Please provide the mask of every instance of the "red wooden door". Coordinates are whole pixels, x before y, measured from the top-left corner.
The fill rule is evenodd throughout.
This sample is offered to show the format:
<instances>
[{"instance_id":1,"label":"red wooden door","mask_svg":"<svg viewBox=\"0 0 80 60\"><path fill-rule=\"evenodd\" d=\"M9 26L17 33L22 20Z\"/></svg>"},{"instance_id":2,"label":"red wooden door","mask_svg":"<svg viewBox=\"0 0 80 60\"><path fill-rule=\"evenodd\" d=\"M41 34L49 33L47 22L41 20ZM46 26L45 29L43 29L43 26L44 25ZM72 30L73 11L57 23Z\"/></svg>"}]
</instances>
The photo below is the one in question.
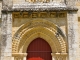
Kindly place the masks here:
<instances>
[{"instance_id":1,"label":"red wooden door","mask_svg":"<svg viewBox=\"0 0 80 60\"><path fill-rule=\"evenodd\" d=\"M51 53L51 49L49 45L44 39L40 38L37 38L33 40L28 47L27 52L28 53L27 60L52 60Z\"/></svg>"}]
</instances>

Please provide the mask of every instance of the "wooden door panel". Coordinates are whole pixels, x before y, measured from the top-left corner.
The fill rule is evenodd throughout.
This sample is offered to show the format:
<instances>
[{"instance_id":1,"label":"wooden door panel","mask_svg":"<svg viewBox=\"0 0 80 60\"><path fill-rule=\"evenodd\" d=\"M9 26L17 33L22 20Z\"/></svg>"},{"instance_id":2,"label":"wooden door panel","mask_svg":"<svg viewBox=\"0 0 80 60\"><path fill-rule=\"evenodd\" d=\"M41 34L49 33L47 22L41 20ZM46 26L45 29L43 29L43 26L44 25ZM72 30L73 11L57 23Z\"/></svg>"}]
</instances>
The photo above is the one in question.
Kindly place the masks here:
<instances>
[{"instance_id":1,"label":"wooden door panel","mask_svg":"<svg viewBox=\"0 0 80 60\"><path fill-rule=\"evenodd\" d=\"M51 53L51 49L49 45L44 39L40 38L37 38L33 40L28 47L27 52L28 54L27 59L30 60L52 60Z\"/></svg>"}]
</instances>

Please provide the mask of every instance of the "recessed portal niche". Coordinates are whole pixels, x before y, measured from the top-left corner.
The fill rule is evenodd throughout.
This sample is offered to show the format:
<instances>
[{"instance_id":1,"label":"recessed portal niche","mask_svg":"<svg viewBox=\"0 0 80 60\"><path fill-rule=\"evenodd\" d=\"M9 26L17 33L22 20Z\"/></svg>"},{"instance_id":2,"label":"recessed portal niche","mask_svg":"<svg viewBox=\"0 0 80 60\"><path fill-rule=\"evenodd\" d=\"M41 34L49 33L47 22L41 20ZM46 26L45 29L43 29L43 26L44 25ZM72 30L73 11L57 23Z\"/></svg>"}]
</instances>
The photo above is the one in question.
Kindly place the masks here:
<instances>
[{"instance_id":1,"label":"recessed portal niche","mask_svg":"<svg viewBox=\"0 0 80 60\"><path fill-rule=\"evenodd\" d=\"M28 55L26 58L26 60L52 60L51 51L52 53L50 46L49 45L44 39L40 38L37 38L33 40L28 47L27 51Z\"/></svg>"}]
</instances>

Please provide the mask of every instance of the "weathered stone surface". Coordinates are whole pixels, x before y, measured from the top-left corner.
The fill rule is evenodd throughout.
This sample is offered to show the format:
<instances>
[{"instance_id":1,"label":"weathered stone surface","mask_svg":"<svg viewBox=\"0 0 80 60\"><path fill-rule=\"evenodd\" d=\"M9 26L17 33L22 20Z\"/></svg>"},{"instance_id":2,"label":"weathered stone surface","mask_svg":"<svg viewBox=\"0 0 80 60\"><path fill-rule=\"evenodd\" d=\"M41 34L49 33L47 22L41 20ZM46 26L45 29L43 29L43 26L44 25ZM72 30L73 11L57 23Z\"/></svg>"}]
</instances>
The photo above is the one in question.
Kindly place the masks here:
<instances>
[{"instance_id":1,"label":"weathered stone surface","mask_svg":"<svg viewBox=\"0 0 80 60\"><path fill-rule=\"evenodd\" d=\"M79 40L78 27L78 23L77 12L76 11L72 12L70 10L67 14L67 18L68 30L68 36L69 50L69 60L80 60L79 57Z\"/></svg>"},{"instance_id":2,"label":"weathered stone surface","mask_svg":"<svg viewBox=\"0 0 80 60\"><path fill-rule=\"evenodd\" d=\"M35 4L33 3L26 3L24 4L13 4L13 8L12 6L13 12L14 10L17 11L30 11L28 10L33 11L47 11L45 10L50 11L54 11L67 10L78 10L78 9L73 7L73 8L68 6L67 7L65 3L38 3L40 4L36 3Z\"/></svg>"},{"instance_id":3,"label":"weathered stone surface","mask_svg":"<svg viewBox=\"0 0 80 60\"><path fill-rule=\"evenodd\" d=\"M6 10L10 10L11 9L13 4L12 5L12 0L5 0L7 1L3 0L3 4L2 7L5 11L6 8Z\"/></svg>"},{"instance_id":4,"label":"weathered stone surface","mask_svg":"<svg viewBox=\"0 0 80 60\"><path fill-rule=\"evenodd\" d=\"M74 8L75 6L76 0L66 0L66 3L68 7Z\"/></svg>"},{"instance_id":5,"label":"weathered stone surface","mask_svg":"<svg viewBox=\"0 0 80 60\"><path fill-rule=\"evenodd\" d=\"M0 1L0 17L1 19L1 15L2 5L2 1Z\"/></svg>"},{"instance_id":6,"label":"weathered stone surface","mask_svg":"<svg viewBox=\"0 0 80 60\"><path fill-rule=\"evenodd\" d=\"M1 58L1 31L0 33L0 60ZM1 30L1 17L0 19L0 32Z\"/></svg>"},{"instance_id":7,"label":"weathered stone surface","mask_svg":"<svg viewBox=\"0 0 80 60\"><path fill-rule=\"evenodd\" d=\"M1 31L2 36L1 41L1 60L6 60L5 56L6 58L6 56L11 57L12 53L11 55L12 49L12 14L10 13L6 14L8 13L3 13L2 16L2 21L1 25L2 23L1 29L2 33ZM10 58L7 60L12 60Z\"/></svg>"},{"instance_id":8,"label":"weathered stone surface","mask_svg":"<svg viewBox=\"0 0 80 60\"><path fill-rule=\"evenodd\" d=\"M80 19L76 19L79 18L80 18L80 5L79 7L80 3L79 0L77 0L78 3L76 5L79 5L76 7L75 5L75 1L76 3L76 0L54 0L54 2L51 0L50 1L49 3L41 2L34 2L33 4L33 0L32 1L30 0L5 0L7 1L3 0L3 10L1 4L1 0L0 1L0 17L1 19L1 8L2 10L2 20L0 19L0 32L1 30L0 35L0 60L14 60L14 57L12 58L11 59L12 55L12 35L13 37L20 27L21 26L25 24L26 22L37 19L37 20L41 19L41 20L43 19L49 21L53 23L56 23L54 24L59 26L57 27L59 27L63 30L62 31L60 30L57 29L56 31L58 31L63 37L64 35L60 33L62 33L63 31L64 34L65 32L65 37L66 36L68 36L68 45L66 46L70 45L69 46L68 50L70 50L65 52L69 53L69 60L80 60L79 53L80 55L80 50L79 52L80 47L79 44L80 40L78 40L80 34L78 34L78 30L80 30L80 28L78 28L78 20L80 20ZM64 18L59 16L62 16L60 15L58 16L59 15L55 15L56 17L53 18L53 15L51 18L46 16L43 18L44 17L39 17L43 15L44 14L40 15L39 13L41 12L47 12L47 14L49 15L48 13L51 12L63 12L67 13L67 17L66 15ZM13 12L17 13L16 12L20 13L19 12L23 15L22 12L29 12L29 16L30 16L29 18L25 18L24 15L23 18L20 14L20 17L17 18L13 16L13 20L12 17L12 12L15 13ZM33 17L34 15L35 17L34 12L38 12L39 16L38 18L36 14L36 17L37 18ZM62 46L64 45L62 44L66 42L61 41L59 42L63 45ZM45 32L42 33L46 32L46 34L50 32L44 31L44 29L41 30ZM14 41L13 45L14 45L19 41L15 40L17 42L15 43ZM55 53L59 56L59 55L63 53ZM77 12L74 12L78 10L78 15L77 17ZM56 36L60 36L59 35L59 34L56 33ZM65 47L63 48L62 48L63 50L61 51L65 51L64 50L64 48L67 48ZM42 37L46 37L44 36L41 35L44 35L45 34L40 35L42 36ZM64 58L63 56L60 58ZM49 39L48 37L45 38ZM39 28L38 32L40 30ZM30 31L29 35L31 33ZM50 33L49 37L51 35ZM49 42L52 43L52 41ZM20 49L19 53L21 51ZM54 57L53 55L52 59ZM26 60L26 58L23 59ZM71 12L66 12L69 11ZM34 36L31 38L32 39ZM59 37L58 39L60 40ZM32 11L33 13L31 13ZM12 28L13 26L13 30ZM24 40L26 40L25 38ZM64 60L66 60L65 58ZM25 49L26 51L26 48ZM66 56L67 58L67 55ZM77 8L78 7L78 9Z\"/></svg>"}]
</instances>

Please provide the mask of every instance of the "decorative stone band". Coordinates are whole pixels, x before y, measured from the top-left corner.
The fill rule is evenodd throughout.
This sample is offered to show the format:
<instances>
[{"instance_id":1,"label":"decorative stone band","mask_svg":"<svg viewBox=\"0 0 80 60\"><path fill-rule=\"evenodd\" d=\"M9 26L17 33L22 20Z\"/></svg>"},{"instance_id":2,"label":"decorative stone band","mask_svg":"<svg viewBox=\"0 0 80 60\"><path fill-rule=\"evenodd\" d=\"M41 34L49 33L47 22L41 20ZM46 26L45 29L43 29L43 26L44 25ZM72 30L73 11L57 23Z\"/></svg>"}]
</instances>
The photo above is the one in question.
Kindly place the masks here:
<instances>
[{"instance_id":1,"label":"decorative stone band","mask_svg":"<svg viewBox=\"0 0 80 60\"><path fill-rule=\"evenodd\" d=\"M52 57L52 60L67 60L68 57L66 56L69 54L65 53L51 53Z\"/></svg>"},{"instance_id":2,"label":"decorative stone band","mask_svg":"<svg viewBox=\"0 0 80 60\"><path fill-rule=\"evenodd\" d=\"M52 56L59 56L60 55L67 56L67 53L51 53Z\"/></svg>"},{"instance_id":3,"label":"decorative stone band","mask_svg":"<svg viewBox=\"0 0 80 60\"><path fill-rule=\"evenodd\" d=\"M26 57L27 55L27 53L12 53L13 58L14 57L18 57L16 56L21 57ZM51 53L52 56L58 55L62 55L67 56L67 53Z\"/></svg>"},{"instance_id":4,"label":"decorative stone band","mask_svg":"<svg viewBox=\"0 0 80 60\"><path fill-rule=\"evenodd\" d=\"M79 9L72 7L73 8L69 7L66 7L68 6L64 3L53 3L49 2L51 3L32 3L20 4L13 4L12 10L16 10L27 11L39 11L52 10L59 10L57 11L64 10L77 10Z\"/></svg>"},{"instance_id":5,"label":"decorative stone band","mask_svg":"<svg viewBox=\"0 0 80 60\"><path fill-rule=\"evenodd\" d=\"M12 53L12 56L15 57L26 57L27 55L27 53Z\"/></svg>"},{"instance_id":6,"label":"decorative stone band","mask_svg":"<svg viewBox=\"0 0 80 60\"><path fill-rule=\"evenodd\" d=\"M13 12L13 19L16 18L57 18L55 17L65 18L66 17L66 13L62 12Z\"/></svg>"},{"instance_id":7,"label":"decorative stone band","mask_svg":"<svg viewBox=\"0 0 80 60\"><path fill-rule=\"evenodd\" d=\"M13 9L16 8L46 8L59 7L66 7L65 3L55 3L51 2L53 3L49 2L51 3L30 3L18 4L13 4Z\"/></svg>"},{"instance_id":8,"label":"decorative stone band","mask_svg":"<svg viewBox=\"0 0 80 60\"><path fill-rule=\"evenodd\" d=\"M27 3L52 3L50 2L57 3L66 3L65 0L26 0ZM21 3L21 2L20 1L20 3Z\"/></svg>"}]
</instances>

